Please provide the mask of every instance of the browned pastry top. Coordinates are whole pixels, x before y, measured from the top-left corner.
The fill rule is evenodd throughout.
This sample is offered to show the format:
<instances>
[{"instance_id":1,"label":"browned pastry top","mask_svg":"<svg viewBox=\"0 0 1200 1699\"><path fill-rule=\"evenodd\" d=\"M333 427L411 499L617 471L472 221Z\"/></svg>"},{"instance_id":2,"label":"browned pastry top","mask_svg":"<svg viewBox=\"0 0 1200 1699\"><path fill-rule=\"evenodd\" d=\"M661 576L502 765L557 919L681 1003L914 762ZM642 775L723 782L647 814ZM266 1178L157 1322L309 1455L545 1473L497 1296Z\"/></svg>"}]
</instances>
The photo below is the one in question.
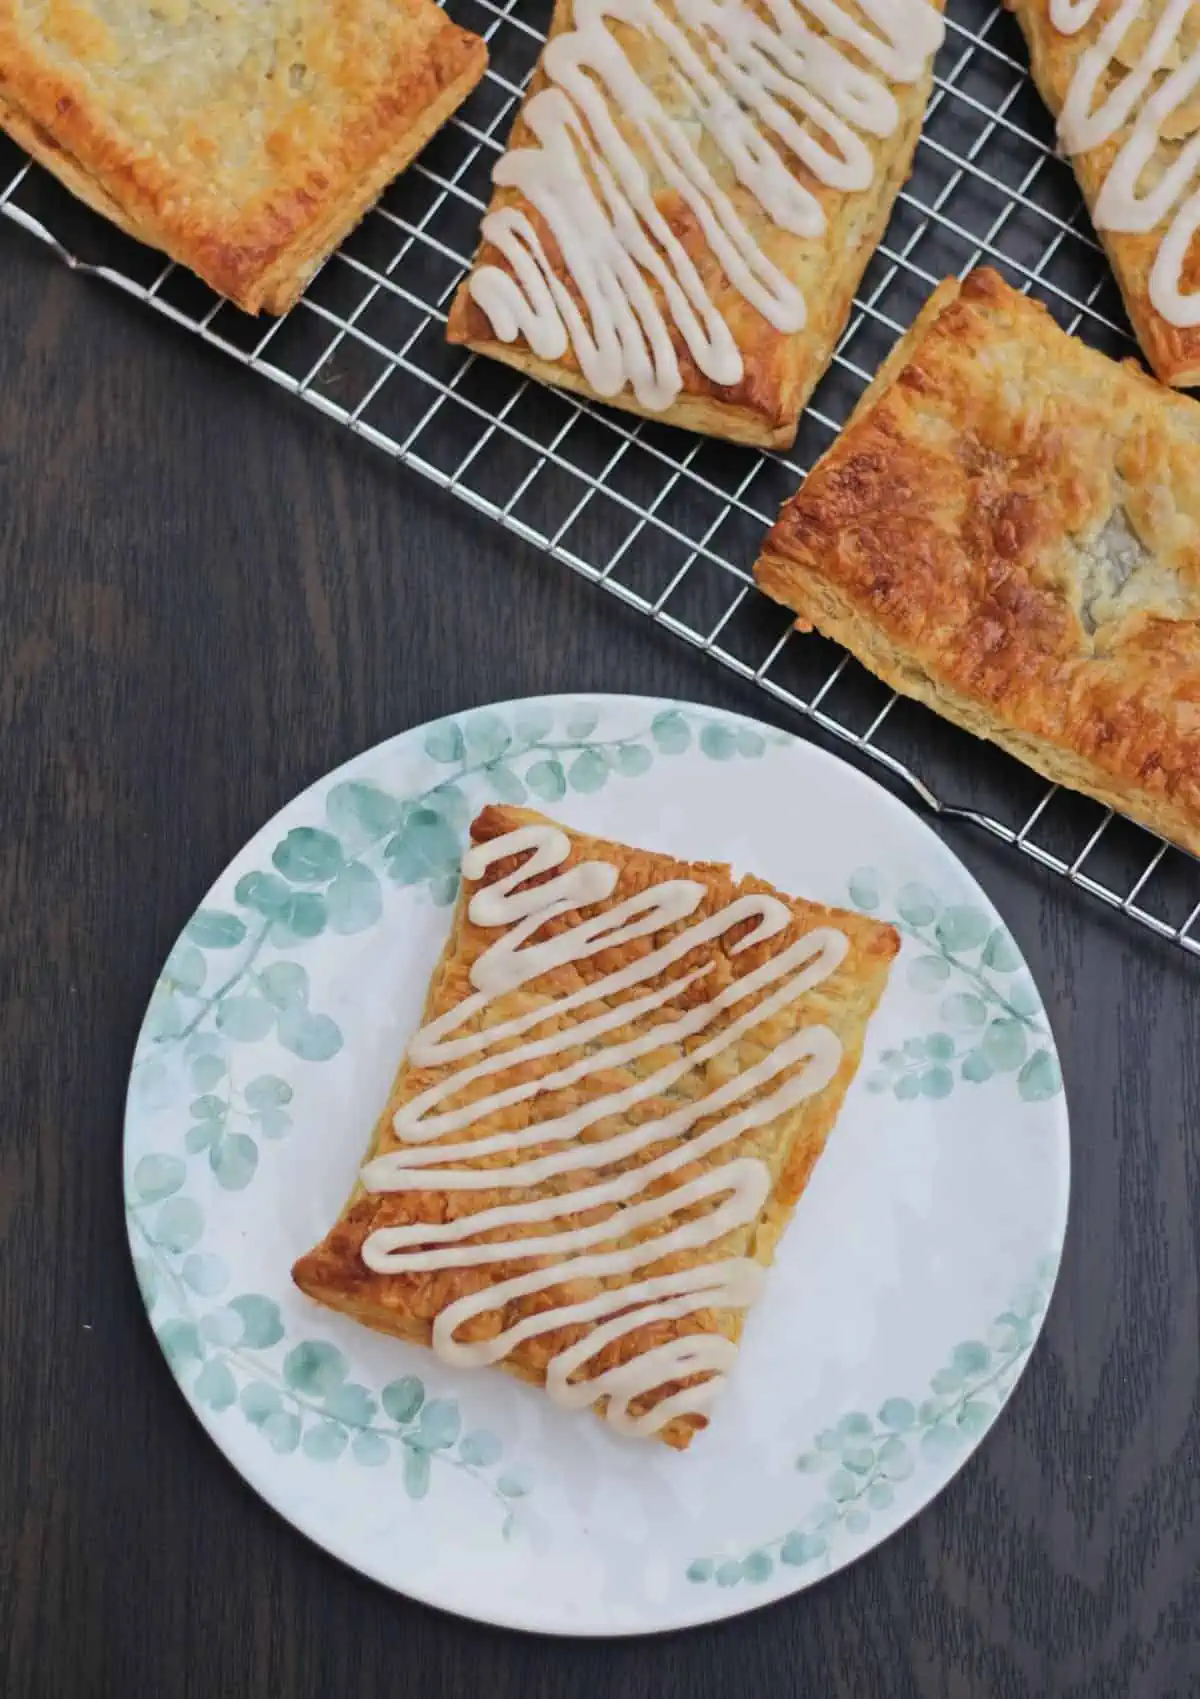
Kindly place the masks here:
<instances>
[{"instance_id":1,"label":"browned pastry top","mask_svg":"<svg viewBox=\"0 0 1200 1699\"><path fill-rule=\"evenodd\" d=\"M147 242L163 248L249 310L285 307L335 242L483 74L487 55L482 42L450 23L433 0L126 0L0 0L0 123L86 201Z\"/></svg>"},{"instance_id":2,"label":"browned pastry top","mask_svg":"<svg viewBox=\"0 0 1200 1699\"><path fill-rule=\"evenodd\" d=\"M297 1263L293 1276L304 1292L380 1330L429 1345L436 1319L452 1304L532 1269L558 1268L556 1259L518 1251L495 1262L408 1272L379 1271L363 1259L369 1236L401 1225L447 1223L514 1201L561 1197L552 1225L558 1233L620 1216L609 1203L572 1208L572 1193L686 1147L690 1138L724 1119L724 1110L619 1159L609 1153L612 1139L707 1098L790 1035L820 1023L834 1034L836 1067L826 1086L707 1153L700 1151L651 1183L646 1195L660 1199L738 1157L756 1157L770 1173L767 1197L756 1217L695 1249L676 1249L640 1264L636 1274L573 1273L568 1259L561 1280L482 1312L455 1329L456 1340L485 1340L533 1315L628 1288L633 1282L741 1257L767 1263L818 1158L860 1059L864 1032L899 944L893 929L867 917L784 898L793 919L782 934L737 951L752 923L746 920L634 987L559 1014L558 1001L598 983L749 892L779 897L759 880L736 880L724 865L692 863L569 832L569 854L559 871L598 860L617 871L613 905L669 880L690 880L704 887L699 905L684 921L561 964L468 1015L456 1038L539 1010L538 1041L679 981L679 991L651 1013L637 1013L599 1041L603 1049L663 1026L663 1044L512 1102L485 1109L481 1099L548 1076L596 1050L596 1041L520 1058L490 1077L468 1082L443 1101L447 1110L481 1101L468 1132L451 1131L449 1142L517 1135L587 1103L607 1100L661 1071L760 1003L768 992L751 990L689 1038L666 1037L665 1028L818 928L834 927L849 941L846 956L830 975L677 1076L667 1085L602 1114L577 1135L577 1144L595 1152L594 1164L514 1187L499 1179L505 1169L562 1149L561 1139L485 1151L469 1165L498 1178L468 1191L421 1185L417 1167L411 1188L397 1192L356 1191L327 1237ZM471 970L496 941L496 931L470 918L471 896L522 867L524 855L502 858L462 894L449 941L429 989L426 1024L465 1003L473 994ZM713 1301L710 1307L647 1322L598 1349L576 1377L589 1380L669 1340L715 1334L738 1340L743 1311ZM370 1156L375 1159L404 1148L392 1122L397 1110L448 1078L454 1064L417 1065L405 1060L375 1130ZM502 1366L526 1380L544 1384L551 1359L591 1331L575 1321L526 1337L505 1355ZM711 1199L614 1233L609 1248L644 1244L711 1207ZM471 828L476 844L543 820L525 809L488 807ZM544 1221L470 1235L470 1244L514 1243L547 1231ZM557 936L610 903L552 916L531 937L540 941ZM681 1413L660 1430L667 1443L685 1447L705 1418ZM667 1379L634 1408L647 1409L691 1383ZM803 1063L787 1062L770 1089L802 1070ZM681 981L705 960L711 965L700 980Z\"/></svg>"},{"instance_id":3,"label":"browned pastry top","mask_svg":"<svg viewBox=\"0 0 1200 1699\"><path fill-rule=\"evenodd\" d=\"M1151 381L1133 364L1118 365L1061 331L1046 310L982 270L939 288L885 366L846 429L779 516L755 571L763 589L848 647L890 683L1007 748L1054 779L1108 801L1193 850L1200 849L1200 406Z\"/></svg>"}]
</instances>

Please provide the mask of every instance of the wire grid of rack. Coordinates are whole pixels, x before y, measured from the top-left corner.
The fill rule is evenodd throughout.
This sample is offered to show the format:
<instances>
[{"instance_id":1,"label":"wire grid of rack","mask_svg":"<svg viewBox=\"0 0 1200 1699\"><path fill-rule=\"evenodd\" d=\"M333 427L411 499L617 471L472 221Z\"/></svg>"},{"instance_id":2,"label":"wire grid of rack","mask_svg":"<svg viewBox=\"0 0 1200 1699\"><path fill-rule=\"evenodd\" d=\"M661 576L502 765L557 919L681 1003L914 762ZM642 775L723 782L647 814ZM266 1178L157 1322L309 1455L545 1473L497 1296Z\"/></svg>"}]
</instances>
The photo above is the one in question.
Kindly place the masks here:
<instances>
[{"instance_id":1,"label":"wire grid of rack","mask_svg":"<svg viewBox=\"0 0 1200 1699\"><path fill-rule=\"evenodd\" d=\"M483 84L320 273L292 313L268 324L244 316L186 273L95 220L0 136L0 213L50 245L72 266L95 273L303 399L577 571L892 771L937 815L969 820L1191 954L1200 956L1200 871L1195 860L1100 806L1064 792L891 692L822 638L794 634L787 615L754 589L751 568L765 528L833 437L888 350L939 278L986 262L1044 302L1064 327L1114 355L1132 351L1121 304L1067 165L1055 156L1052 124L1030 82L1016 26L991 0L954 0L913 175L867 273L832 365L805 413L793 452L773 457L590 406L444 343L448 304L473 250L494 164L546 33L552 0L450 0L456 19L488 40L491 64Z\"/></svg>"}]
</instances>

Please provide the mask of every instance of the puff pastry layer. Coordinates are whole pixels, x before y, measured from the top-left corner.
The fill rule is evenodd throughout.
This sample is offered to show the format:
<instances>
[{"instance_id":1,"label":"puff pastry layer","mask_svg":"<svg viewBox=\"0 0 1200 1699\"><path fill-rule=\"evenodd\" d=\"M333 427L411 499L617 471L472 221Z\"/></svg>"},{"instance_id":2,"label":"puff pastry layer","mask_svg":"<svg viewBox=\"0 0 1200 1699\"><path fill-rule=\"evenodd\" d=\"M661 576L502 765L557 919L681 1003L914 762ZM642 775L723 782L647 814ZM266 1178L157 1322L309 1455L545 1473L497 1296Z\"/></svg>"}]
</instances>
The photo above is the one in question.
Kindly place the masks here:
<instances>
[{"instance_id":1,"label":"puff pastry layer","mask_svg":"<svg viewBox=\"0 0 1200 1699\"><path fill-rule=\"evenodd\" d=\"M167 252L248 312L287 310L325 257L480 80L487 62L483 42L449 22L433 0L154 0L0 0L0 125L79 197L138 239Z\"/></svg>"},{"instance_id":2,"label":"puff pastry layer","mask_svg":"<svg viewBox=\"0 0 1200 1699\"><path fill-rule=\"evenodd\" d=\"M750 876L737 882L722 864L694 864L570 832L558 872L598 860L616 871L610 900L548 917L521 947L551 939L666 880L697 881L700 903L687 919L551 968L468 1016L455 1038L543 1009L530 1037L540 1040L661 990L665 1000L587 1042L517 1061L484 1081L468 1082L443 1101L446 1110L545 1077L597 1052L667 1027L820 928L835 928L848 947L834 969L781 1008L753 1015L771 989L750 988L692 1035L643 1048L643 1055L592 1068L572 1083L542 1087L416 1149L424 1151L465 1139L488 1142L478 1159L456 1155L454 1165L498 1176L478 1190L445 1190L433 1185L393 1192L356 1189L327 1237L294 1265L294 1281L311 1297L377 1330L428 1346L438 1318L449 1306L553 1260L514 1254L501 1261L425 1272L379 1272L363 1258L371 1234L413 1224L441 1224L503 1204L561 1198L549 1219L471 1236L473 1246L571 1230L607 1219L619 1224L592 1249L648 1244L709 1210L716 1199L679 1208L651 1224L635 1222L635 1191L624 1205L571 1206L583 1190L687 1149L681 1165L653 1180L646 1194L661 1198L735 1160L750 1157L765 1165L764 1202L751 1219L704 1246L641 1257L636 1274L584 1273L578 1255L561 1263L563 1278L526 1297L511 1297L453 1329L456 1340L484 1340L561 1305L592 1303L606 1292L629 1292L628 1302L609 1302L609 1313L634 1309L633 1283L740 1258L767 1265L824 1146L861 1057L865 1031L899 945L895 930L870 918L784 897L783 932L739 950L755 923L745 919L638 983L591 1002L585 992L739 898L779 894ZM718 1092L786 1040L819 1024L837 1036L824 1086L705 1153L701 1134L733 1112L729 1107L694 1115L689 1129L614 1160L612 1142ZM527 855L502 853L478 880L465 879L449 940L429 988L424 1022L444 1016L473 996L472 970L497 939L497 930L470 918L471 898L528 865ZM657 1316L601 1346L571 1378L587 1382L651 1350L685 1339L738 1341L744 1313L717 1300L681 1316ZM653 1076L653 1091L594 1120L566 1145L568 1152L595 1149L595 1163L514 1188L500 1179L506 1168L564 1150L563 1138L504 1151L495 1145L587 1104L606 1101ZM453 1062L421 1067L405 1059L374 1132L370 1160L407 1148L393 1126L396 1112L444 1080ZM543 1385L555 1355L589 1337L593 1323L576 1321L517 1341L500 1365L526 1381ZM489 844L524 826L550 826L539 815L511 807L487 807L471 825L473 844ZM747 1013L746 1027L715 1053L658 1085L676 1062ZM631 1404L635 1417L695 1383L684 1376L657 1384ZM656 1436L684 1448L707 1418L680 1412ZM803 1073L805 1063L792 1059L769 1081L771 1090ZM765 1094L757 1085L731 1100L734 1110ZM561 1014L555 1001L583 992L580 1005Z\"/></svg>"},{"instance_id":3,"label":"puff pastry layer","mask_svg":"<svg viewBox=\"0 0 1200 1699\"><path fill-rule=\"evenodd\" d=\"M802 329L781 331L744 295L713 246L710 195L707 233L697 209L704 197L681 192L677 161L655 157L639 114L607 99L607 112L638 173L644 173L662 222L650 244L661 264L668 237L678 243L741 356L741 376L721 383L700 369L644 253L634 270L658 308L679 369L679 389L668 405L643 406L630 382L599 392L582 369L574 338L553 358L537 352L522 331L503 337L473 294L473 281L484 267L517 277L513 262L485 232L470 274L458 290L449 318L447 336L540 380L631 412L744 443L776 448L793 442L800 413L829 362L861 277L884 231L897 193L909 175L932 80L932 52L912 81L878 80L885 102L894 102L895 128L884 134L855 133L871 169L868 187L832 187L759 123L757 147L776 148L781 170L820 206L822 234L799 234L775 221L743 178L740 182L682 75L687 53L671 52L644 21L640 28L631 9L628 21L608 17L603 24L644 87L650 89L668 120L679 120L706 171L762 255L802 297L808 314ZM495 190L487 215L528 217L543 249L554 286L599 336L580 285L579 263L565 255L552 229L522 188L502 183ZM540 147L530 120L530 105L553 86L546 57L580 22L577 0L557 0L548 44L509 138L507 160ZM817 6L801 14L822 48L837 48L858 74L878 73L846 37L846 31L864 31L878 41L880 32L853 0L837 0L832 13L841 20L836 37ZM689 23L681 0L662 0L660 11L710 70L715 62L701 32ZM791 109L800 129L834 155L842 150L815 120ZM599 204L612 205L591 165L586 172ZM936 0L923 25L936 31L944 0ZM571 146L555 134L546 141L551 150ZM763 21L784 8L754 8ZM821 99L829 92L817 76L811 85ZM667 272L677 279L682 268L667 256ZM645 338L646 311L634 302ZM534 262L524 261L527 281Z\"/></svg>"},{"instance_id":4,"label":"puff pastry layer","mask_svg":"<svg viewBox=\"0 0 1200 1699\"><path fill-rule=\"evenodd\" d=\"M1116 364L1062 332L1044 309L986 270L940 285L882 369L840 437L781 512L754 570L763 590L852 652L888 684L1006 749L1052 780L1086 793L1200 854L1200 405L1158 385L1132 363Z\"/></svg>"},{"instance_id":5,"label":"puff pastry layer","mask_svg":"<svg viewBox=\"0 0 1200 1699\"><path fill-rule=\"evenodd\" d=\"M1151 273L1171 216L1170 212L1146 231L1123 231L1098 227L1097 232L1110 259L1131 322L1146 359L1161 382L1180 388L1200 384L1200 328L1175 325L1157 311L1150 297ZM1056 29L1051 17L1051 0L1004 0L1016 16L1028 45L1034 82L1051 112L1058 120L1083 56L1093 49L1117 13L1120 0L1101 0L1090 18L1074 33L1067 35ZM1073 155L1072 164L1089 210L1095 217L1099 196L1146 103L1172 69L1200 50L1200 8L1187 7L1162 71L1151 79L1144 97L1136 101L1111 136ZM1144 0L1102 73L1089 109L1098 110L1140 64L1154 27L1166 9L1166 0ZM1200 101L1194 93L1164 120L1161 136L1137 182L1141 194L1160 181L1190 139L1200 132ZM1179 286L1187 294L1200 289L1200 241L1193 239L1186 249Z\"/></svg>"}]
</instances>

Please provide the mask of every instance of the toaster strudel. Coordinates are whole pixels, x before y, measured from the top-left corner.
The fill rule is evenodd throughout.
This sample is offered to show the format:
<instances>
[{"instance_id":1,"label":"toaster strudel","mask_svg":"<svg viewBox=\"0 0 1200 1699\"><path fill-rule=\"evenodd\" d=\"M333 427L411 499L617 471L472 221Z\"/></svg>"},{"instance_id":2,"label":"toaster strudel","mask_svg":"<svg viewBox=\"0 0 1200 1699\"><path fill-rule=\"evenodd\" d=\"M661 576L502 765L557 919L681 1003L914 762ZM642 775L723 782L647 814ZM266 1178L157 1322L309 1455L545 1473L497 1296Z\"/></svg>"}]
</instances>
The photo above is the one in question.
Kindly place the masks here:
<instances>
[{"instance_id":1,"label":"toaster strudel","mask_svg":"<svg viewBox=\"0 0 1200 1699\"><path fill-rule=\"evenodd\" d=\"M447 336L557 386L678 425L756 445L785 446L845 324L852 298L911 166L943 28L940 0L557 0L550 37L501 160L478 254L451 310Z\"/></svg>"},{"instance_id":2,"label":"toaster strudel","mask_svg":"<svg viewBox=\"0 0 1200 1699\"><path fill-rule=\"evenodd\" d=\"M853 653L887 683L1023 760L1050 779L1090 795L1200 854L1200 405L1152 381L1134 363L1117 364L1058 329L1048 312L986 270L940 285L888 359L842 433L780 514L754 571L762 589Z\"/></svg>"},{"instance_id":3,"label":"toaster strudel","mask_svg":"<svg viewBox=\"0 0 1200 1699\"><path fill-rule=\"evenodd\" d=\"M688 1446L736 1356L744 1314L829 1134L860 1060L865 1033L899 944L894 929L867 917L784 897L761 881L580 835L521 808L489 806L474 820L454 925L353 1195L327 1237L293 1268L302 1291L376 1329L431 1347L452 1366L501 1365L569 1408L594 1408L620 1430Z\"/></svg>"},{"instance_id":4,"label":"toaster strudel","mask_svg":"<svg viewBox=\"0 0 1200 1699\"><path fill-rule=\"evenodd\" d=\"M432 0L261 0L250 6L215 0L57 0L49 5L0 0L0 126L85 202L137 239L165 251L248 312L286 310L328 254L479 81L487 64L483 41L452 24Z\"/></svg>"},{"instance_id":5,"label":"toaster strudel","mask_svg":"<svg viewBox=\"0 0 1200 1699\"><path fill-rule=\"evenodd\" d=\"M1200 183L1197 179L1200 120L1200 9L1190 0L1010 0L1028 44L1035 83L1057 121L1060 146L1071 159L1095 227L1109 255L1131 321L1148 362L1162 381L1180 388L1200 384Z\"/></svg>"}]
</instances>

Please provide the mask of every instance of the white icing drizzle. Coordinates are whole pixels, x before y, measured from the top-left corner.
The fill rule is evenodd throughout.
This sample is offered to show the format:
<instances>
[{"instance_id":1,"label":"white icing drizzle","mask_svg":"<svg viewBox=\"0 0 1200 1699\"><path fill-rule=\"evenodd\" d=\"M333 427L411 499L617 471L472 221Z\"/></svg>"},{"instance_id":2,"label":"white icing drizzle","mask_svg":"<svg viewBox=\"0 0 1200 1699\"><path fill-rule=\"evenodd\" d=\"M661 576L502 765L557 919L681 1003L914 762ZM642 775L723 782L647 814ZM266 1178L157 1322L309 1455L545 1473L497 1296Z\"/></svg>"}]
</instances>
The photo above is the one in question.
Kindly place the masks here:
<instances>
[{"instance_id":1,"label":"white icing drizzle","mask_svg":"<svg viewBox=\"0 0 1200 1699\"><path fill-rule=\"evenodd\" d=\"M899 109L888 82L917 82L944 35L942 17L927 0L858 0L858 9L876 28L864 28L838 0L763 0L769 19L746 0L674 0L670 11L658 0L574 0L574 26L549 41L541 63L550 85L525 104L523 116L538 144L507 151L493 171L496 185L517 187L552 235L584 308L553 270L531 218L517 207L486 215L481 234L501 251L515 275L485 264L472 274L468 289L502 342L521 337L543 359L561 359L570 344L593 391L610 397L630 385L643 408L665 410L683 388L667 315L700 371L717 384L733 385L744 375L741 355L696 266L658 208L648 168L612 119L614 109L631 123L655 172L686 204L729 282L780 333L802 330L807 312L800 290L770 260L702 159L700 140L705 133L775 226L799 235L819 237L827 223L819 199L798 180L796 161L827 187L849 192L869 188L876 168L866 136L885 139L899 124ZM669 114L656 88L642 80L608 23L638 30L670 60L671 93L682 98L687 117ZM864 69L837 44L853 49L872 69ZM820 36L804 14L825 27L834 40ZM656 302L652 284L661 290L668 314Z\"/></svg>"},{"instance_id":2,"label":"white icing drizzle","mask_svg":"<svg viewBox=\"0 0 1200 1699\"><path fill-rule=\"evenodd\" d=\"M1130 131L1112 163L1092 211L1096 228L1129 233L1147 233L1169 219L1151 268L1148 289L1151 305L1168 322L1182 329L1200 325L1200 292L1183 293L1180 286L1189 243L1200 224L1200 187L1188 193L1200 163L1200 132L1189 140L1152 188L1140 194L1138 182L1159 146L1162 128L1200 83L1200 46L1189 55L1146 96L1154 78L1165 68L1193 0L1167 0L1137 62L1094 109L1098 89L1129 30L1143 10L1145 0L1123 0L1095 41L1079 58L1057 125L1061 145L1068 154L1082 154L1112 139L1140 105ZM1050 21L1061 34L1076 34L1094 16L1099 0L1051 0Z\"/></svg>"},{"instance_id":3,"label":"white icing drizzle","mask_svg":"<svg viewBox=\"0 0 1200 1699\"><path fill-rule=\"evenodd\" d=\"M780 1115L828 1085L841 1062L842 1046L830 1028L817 1025L795 1032L708 1094L600 1140L579 1136L647 1099L658 1097L832 974L847 954L847 937L835 928L816 928L696 1007L613 1044L596 1043L608 1032L631 1029L711 972L711 959L656 988L538 1038L524 1035L581 1007L620 998L747 921L755 923L731 949L733 955L784 932L792 918L786 905L770 895L744 896L574 992L553 996L520 1015L453 1037L503 996L558 968L675 926L697 910L705 887L690 880L665 881L535 942L529 942L551 919L607 901L618 873L604 862L581 862L543 883L530 883L568 860L570 839L556 827L535 824L472 848L463 859L463 876L477 882L498 859L525 856L515 869L472 895L468 912L475 925L505 929L471 967L472 994L416 1034L408 1058L422 1068L463 1063L397 1111L394 1126L405 1146L366 1163L361 1176L368 1191L523 1191L585 1170L591 1176L580 1187L488 1208L448 1221L376 1229L364 1241L363 1260L378 1273L422 1273L538 1258L544 1265L462 1298L442 1309L433 1326L433 1347L446 1362L467 1366L499 1362L525 1339L574 1324L595 1324L548 1364L550 1397L570 1408L608 1399L606 1418L624 1433L651 1434L680 1414L703 1412L722 1385L737 1348L720 1333L691 1334L654 1347L590 1379L571 1379L607 1346L635 1329L710 1308L744 1308L757 1296L763 1272L752 1259L736 1257L640 1280L525 1316L486 1339L462 1342L455 1334L468 1320L566 1282L628 1276L677 1252L701 1249L756 1218L771 1188L771 1172L757 1156L738 1156L652 1197L647 1189ZM504 1108L670 1048L678 1053L650 1074L527 1128L436 1144ZM570 1049L577 1059L526 1083L479 1096L451 1110L438 1107L479 1080ZM668 1381L707 1376L636 1416L630 1406ZM617 1243L698 1204L712 1205L696 1219L667 1227L640 1244ZM529 1147L552 1147L548 1153L506 1166L451 1166ZM596 1175L669 1140L671 1147L630 1169ZM545 1229L471 1245L462 1242L484 1232L504 1235L514 1229ZM562 1218L598 1210L604 1218L566 1227ZM689 1048L720 1014L727 1023Z\"/></svg>"}]
</instances>

